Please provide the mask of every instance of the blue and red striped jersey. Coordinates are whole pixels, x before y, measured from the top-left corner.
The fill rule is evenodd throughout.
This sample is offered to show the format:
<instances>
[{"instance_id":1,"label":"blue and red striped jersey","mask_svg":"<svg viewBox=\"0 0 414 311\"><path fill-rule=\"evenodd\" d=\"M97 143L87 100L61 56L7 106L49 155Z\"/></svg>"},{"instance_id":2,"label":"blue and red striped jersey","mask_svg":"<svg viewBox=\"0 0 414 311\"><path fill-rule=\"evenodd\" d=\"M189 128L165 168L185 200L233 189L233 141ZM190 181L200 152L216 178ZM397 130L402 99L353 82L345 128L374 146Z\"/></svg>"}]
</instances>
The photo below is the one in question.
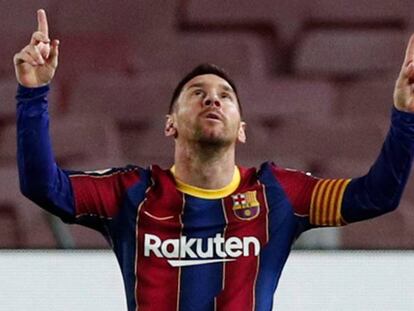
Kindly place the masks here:
<instances>
[{"instance_id":1,"label":"blue and red striped jersey","mask_svg":"<svg viewBox=\"0 0 414 311\"><path fill-rule=\"evenodd\" d=\"M101 232L108 240L118 260L124 280L128 310L181 310L216 311L272 310L275 289L294 240L306 230L324 226L337 226L378 216L396 208L408 177L414 152L414 115L393 110L391 127L379 156L367 174L354 179L327 179L317 178L303 172L281 168L271 162L263 163L259 169L236 166L231 184L222 189L208 190L186 184L174 177L174 168L162 169L155 165L146 169L135 165L93 172L61 170L54 161L48 130L47 98L48 86L35 89L18 87L18 163L21 189L24 194L43 208L61 217L64 221L88 226Z\"/></svg>"},{"instance_id":2,"label":"blue and red striped jersey","mask_svg":"<svg viewBox=\"0 0 414 311\"><path fill-rule=\"evenodd\" d=\"M323 191L318 179L296 171L286 170L266 162L259 170L236 167L232 183L226 188L213 191L193 187L176 180L171 170L163 170L156 166L146 169L135 167L113 169L103 173L68 173L73 190L76 223L89 223L98 217L101 223L96 227L110 240L121 265L126 287L130 309L149 310L270 310L273 303L273 294L293 242L301 232L319 223L332 224L341 224L340 213L337 209L348 181L344 180L327 181L332 191ZM311 205L313 215L309 214Z\"/></svg>"}]
</instances>

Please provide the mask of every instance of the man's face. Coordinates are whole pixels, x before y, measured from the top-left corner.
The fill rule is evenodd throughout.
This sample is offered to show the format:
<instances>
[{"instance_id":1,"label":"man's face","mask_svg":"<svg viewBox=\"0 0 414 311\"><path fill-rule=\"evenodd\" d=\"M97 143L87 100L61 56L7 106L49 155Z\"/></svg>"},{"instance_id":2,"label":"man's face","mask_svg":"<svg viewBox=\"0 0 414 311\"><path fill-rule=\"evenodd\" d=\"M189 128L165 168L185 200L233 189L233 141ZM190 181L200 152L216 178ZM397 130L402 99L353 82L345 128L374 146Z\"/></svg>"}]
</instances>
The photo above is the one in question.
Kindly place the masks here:
<instances>
[{"instance_id":1,"label":"man's face","mask_svg":"<svg viewBox=\"0 0 414 311\"><path fill-rule=\"evenodd\" d=\"M168 117L167 122L166 134L181 139L212 145L228 145L234 143L238 140L244 142L245 138L244 133L244 123L241 119L238 102L235 92L227 81L213 74L207 74L196 76L185 84L177 100L172 114ZM167 131L170 126L170 132Z\"/></svg>"}]
</instances>

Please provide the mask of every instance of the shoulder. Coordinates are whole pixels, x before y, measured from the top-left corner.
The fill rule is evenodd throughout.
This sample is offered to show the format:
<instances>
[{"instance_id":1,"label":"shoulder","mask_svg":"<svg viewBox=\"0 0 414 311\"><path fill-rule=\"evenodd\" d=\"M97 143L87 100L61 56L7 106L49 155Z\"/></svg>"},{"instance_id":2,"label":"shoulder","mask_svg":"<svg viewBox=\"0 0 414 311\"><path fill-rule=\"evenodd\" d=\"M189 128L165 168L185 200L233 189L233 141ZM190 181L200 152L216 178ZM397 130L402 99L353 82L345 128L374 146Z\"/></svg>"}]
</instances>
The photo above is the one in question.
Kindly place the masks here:
<instances>
[{"instance_id":1,"label":"shoulder","mask_svg":"<svg viewBox=\"0 0 414 311\"><path fill-rule=\"evenodd\" d=\"M313 182L317 183L318 179L318 178L314 177L310 172L307 172L295 169L289 168L285 168L275 165L277 164L271 163L270 168L272 172L276 179L280 182L282 186L287 185L296 185L304 183Z\"/></svg>"},{"instance_id":2,"label":"shoulder","mask_svg":"<svg viewBox=\"0 0 414 311\"><path fill-rule=\"evenodd\" d=\"M276 179L279 184L284 188L294 186L298 186L302 184L311 182L312 183L316 183L319 179L315 177L309 172L299 170L290 168L286 168L279 166L272 162L266 162L261 165L261 167L259 171L259 175L264 175L268 177Z\"/></svg>"},{"instance_id":3,"label":"shoulder","mask_svg":"<svg viewBox=\"0 0 414 311\"><path fill-rule=\"evenodd\" d=\"M314 177L309 173L299 170L281 167L271 162L267 162L262 165L260 174L267 175L267 178L272 178L280 185L296 213L302 215L307 215L312 197L312 192L319 180L319 178Z\"/></svg>"}]
</instances>

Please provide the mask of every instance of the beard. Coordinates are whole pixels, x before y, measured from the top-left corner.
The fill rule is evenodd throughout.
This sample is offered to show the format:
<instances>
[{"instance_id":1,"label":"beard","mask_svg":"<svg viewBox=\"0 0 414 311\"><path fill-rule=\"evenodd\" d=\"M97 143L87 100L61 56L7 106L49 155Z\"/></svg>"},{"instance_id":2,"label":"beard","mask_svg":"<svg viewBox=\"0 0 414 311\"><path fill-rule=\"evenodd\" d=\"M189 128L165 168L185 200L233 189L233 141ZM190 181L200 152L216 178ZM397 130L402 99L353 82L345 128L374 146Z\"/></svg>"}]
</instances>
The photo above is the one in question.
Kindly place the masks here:
<instances>
[{"instance_id":1,"label":"beard","mask_svg":"<svg viewBox=\"0 0 414 311\"><path fill-rule=\"evenodd\" d=\"M196 127L193 137L195 142L196 142L201 146L212 148L220 148L227 147L236 142L235 135L231 135L228 129L221 128L223 129L211 128L205 128L201 125Z\"/></svg>"}]
</instances>

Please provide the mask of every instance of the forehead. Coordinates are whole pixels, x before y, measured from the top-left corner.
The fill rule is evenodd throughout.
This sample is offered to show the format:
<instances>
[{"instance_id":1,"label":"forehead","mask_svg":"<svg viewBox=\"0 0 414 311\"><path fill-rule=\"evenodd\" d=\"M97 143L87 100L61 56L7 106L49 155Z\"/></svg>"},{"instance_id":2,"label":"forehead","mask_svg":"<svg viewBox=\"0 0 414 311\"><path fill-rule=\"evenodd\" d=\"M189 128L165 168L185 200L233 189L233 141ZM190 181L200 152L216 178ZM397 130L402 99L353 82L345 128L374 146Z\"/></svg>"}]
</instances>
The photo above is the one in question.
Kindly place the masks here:
<instances>
[{"instance_id":1,"label":"forehead","mask_svg":"<svg viewBox=\"0 0 414 311\"><path fill-rule=\"evenodd\" d=\"M184 85L183 90L187 90L193 86L201 86L201 85L209 87L221 87L232 90L234 91L230 84L224 79L216 75L212 74L203 74L205 75L200 75L195 77L190 80Z\"/></svg>"}]
</instances>

